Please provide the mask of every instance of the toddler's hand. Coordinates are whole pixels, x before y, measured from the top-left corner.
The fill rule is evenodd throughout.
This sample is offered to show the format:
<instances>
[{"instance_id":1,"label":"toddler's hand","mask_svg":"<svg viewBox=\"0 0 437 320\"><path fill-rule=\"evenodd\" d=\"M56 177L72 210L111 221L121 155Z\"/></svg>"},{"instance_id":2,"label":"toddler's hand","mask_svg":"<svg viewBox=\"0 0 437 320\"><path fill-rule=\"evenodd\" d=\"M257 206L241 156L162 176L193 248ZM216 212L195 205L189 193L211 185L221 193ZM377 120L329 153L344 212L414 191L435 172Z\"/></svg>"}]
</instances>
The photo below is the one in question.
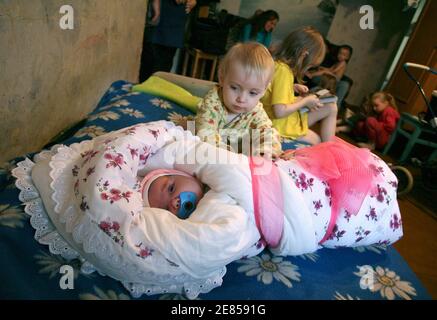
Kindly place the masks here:
<instances>
[{"instance_id":1,"label":"toddler's hand","mask_svg":"<svg viewBox=\"0 0 437 320\"><path fill-rule=\"evenodd\" d=\"M307 86L300 84L294 84L293 87L294 91L300 94L304 94L308 92L309 90Z\"/></svg>"},{"instance_id":2,"label":"toddler's hand","mask_svg":"<svg viewBox=\"0 0 437 320\"><path fill-rule=\"evenodd\" d=\"M285 160L289 160L294 158L294 150L287 150L283 151L280 155L279 158Z\"/></svg>"}]
</instances>

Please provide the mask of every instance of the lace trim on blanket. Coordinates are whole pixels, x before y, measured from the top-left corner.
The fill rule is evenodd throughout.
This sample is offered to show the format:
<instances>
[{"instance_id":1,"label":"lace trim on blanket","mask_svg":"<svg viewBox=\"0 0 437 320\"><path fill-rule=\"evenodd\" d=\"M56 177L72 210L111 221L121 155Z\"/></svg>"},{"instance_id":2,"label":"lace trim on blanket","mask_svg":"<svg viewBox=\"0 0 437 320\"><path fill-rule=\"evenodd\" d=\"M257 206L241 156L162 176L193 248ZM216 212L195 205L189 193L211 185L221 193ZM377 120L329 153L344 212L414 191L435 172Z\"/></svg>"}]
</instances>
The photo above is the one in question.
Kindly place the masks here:
<instances>
[{"instance_id":1,"label":"lace trim on blanket","mask_svg":"<svg viewBox=\"0 0 437 320\"><path fill-rule=\"evenodd\" d=\"M200 293L205 293L222 284L222 278L226 271L226 266L217 272L213 277L205 279L195 279L186 274L174 275L169 274L161 275L140 269L138 265L130 261L120 253L116 243L107 241L107 237L87 215L78 218L76 214L80 210L71 206L65 207L65 203L69 203L70 191L68 182L71 177L71 168L67 168L73 158L80 157L81 152L88 150L91 146L91 140L80 144L75 144L70 147L63 147L59 148L57 154L53 156L50 164L52 168L51 173L52 182L51 185L53 192L52 198L55 203L55 211L59 216L59 220L65 224L67 231L72 233L74 241L83 245L83 249L87 253L93 254L106 265L124 275L129 275L130 279L134 278L139 280L139 282L123 281L123 279L119 279L131 293L133 297L139 297L143 294L174 293L180 293L184 292L188 298L193 299L197 297Z\"/></svg>"},{"instance_id":2,"label":"lace trim on blanket","mask_svg":"<svg viewBox=\"0 0 437 320\"><path fill-rule=\"evenodd\" d=\"M19 198L25 206L25 212L31 216L30 223L35 230L35 238L40 244L48 245L51 253L60 255L68 260L77 258L82 261L81 272L88 274L97 270L100 274L105 275L100 270L87 261L75 250L68 244L57 230L46 211L38 191L31 178L31 171L36 162L45 159L51 159L50 165L52 169L50 175L52 179L51 188L53 192L52 199L55 204L55 211L59 217L59 221L65 225L65 230L70 233L77 244L82 244L85 254L94 254L98 259L112 268L118 270L123 274L129 274L131 278L139 279L139 282L124 281L118 278L134 298L139 298L142 294L151 295L165 293L183 293L190 299L195 299L201 293L206 293L222 284L222 279L226 272L226 267L222 268L209 278L205 279L196 279L186 274L178 275L158 275L152 272L141 270L136 264L127 262L113 245L113 243L108 243L106 237L97 226L88 216L78 218L76 214L77 210L71 205L65 206L70 195L67 185L68 177L66 168L75 156L80 156L80 150L84 150L93 142L85 141L79 144L74 144L70 147L62 146L55 146L49 151L44 151L34 157L35 163L27 158L23 161L18 163L16 168L12 171L13 176L17 178L16 185L20 191Z\"/></svg>"},{"instance_id":3,"label":"lace trim on blanket","mask_svg":"<svg viewBox=\"0 0 437 320\"><path fill-rule=\"evenodd\" d=\"M183 293L190 299L195 299L201 293L208 293L213 289L222 285L223 279L222 279L226 272L226 268L225 267L221 269L219 274L214 277L204 280L203 279L198 281L184 283L183 288ZM171 285L167 287L156 286L152 287L137 283L121 282L125 287L131 294L135 298L139 298L142 294L150 295L166 293L180 293L182 292L180 287L176 285Z\"/></svg>"},{"instance_id":4,"label":"lace trim on blanket","mask_svg":"<svg viewBox=\"0 0 437 320\"><path fill-rule=\"evenodd\" d=\"M41 244L49 246L49 251L53 254L59 255L68 260L74 259L79 257L79 254L69 246L57 231L46 212L38 191L32 181L31 174L32 168L36 164L27 158L25 160L18 163L16 168L12 170L12 175L17 179L15 185L20 190L19 199L24 205L24 210L30 217L30 221L31 225L35 230L34 238ZM55 147L50 151L44 151L35 157L35 162L49 158L54 154Z\"/></svg>"}]
</instances>

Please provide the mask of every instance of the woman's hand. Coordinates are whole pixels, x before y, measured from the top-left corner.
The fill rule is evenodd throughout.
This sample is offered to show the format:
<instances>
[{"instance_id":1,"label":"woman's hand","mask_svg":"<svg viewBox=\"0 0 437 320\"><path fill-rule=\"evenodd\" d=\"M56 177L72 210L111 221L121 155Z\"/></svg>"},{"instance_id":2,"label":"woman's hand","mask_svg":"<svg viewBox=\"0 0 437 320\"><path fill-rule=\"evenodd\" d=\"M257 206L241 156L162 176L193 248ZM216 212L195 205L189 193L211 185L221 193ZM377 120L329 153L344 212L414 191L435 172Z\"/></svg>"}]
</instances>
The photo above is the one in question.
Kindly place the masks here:
<instances>
[{"instance_id":1,"label":"woman's hand","mask_svg":"<svg viewBox=\"0 0 437 320\"><path fill-rule=\"evenodd\" d=\"M185 4L185 11L187 14L190 13L194 6L195 7L197 3L197 1L195 0L175 0L176 4L180 5L181 4Z\"/></svg>"},{"instance_id":2,"label":"woman's hand","mask_svg":"<svg viewBox=\"0 0 437 320\"><path fill-rule=\"evenodd\" d=\"M195 7L197 3L196 0L186 0L185 9L185 11L187 14L191 12L191 10Z\"/></svg>"},{"instance_id":3,"label":"woman's hand","mask_svg":"<svg viewBox=\"0 0 437 320\"><path fill-rule=\"evenodd\" d=\"M155 12L155 14L150 21L150 23L153 27L154 26L158 25L159 22L160 14L156 14Z\"/></svg>"}]
</instances>

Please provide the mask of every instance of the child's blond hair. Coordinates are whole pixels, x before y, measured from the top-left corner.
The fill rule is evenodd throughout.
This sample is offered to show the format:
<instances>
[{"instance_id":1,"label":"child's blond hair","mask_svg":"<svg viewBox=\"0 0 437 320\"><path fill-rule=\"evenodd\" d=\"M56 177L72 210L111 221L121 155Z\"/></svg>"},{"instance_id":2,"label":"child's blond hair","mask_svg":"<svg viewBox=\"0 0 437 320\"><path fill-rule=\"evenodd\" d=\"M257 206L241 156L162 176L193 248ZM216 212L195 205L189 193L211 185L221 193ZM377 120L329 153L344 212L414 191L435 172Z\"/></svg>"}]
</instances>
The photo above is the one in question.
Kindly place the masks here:
<instances>
[{"instance_id":1,"label":"child's blond hair","mask_svg":"<svg viewBox=\"0 0 437 320\"><path fill-rule=\"evenodd\" d=\"M229 71L232 63L238 63L243 67L246 74L248 76L254 75L263 80L267 86L273 77L274 69L274 61L268 49L262 44L255 42L248 42L244 43L238 43L232 47L221 61L219 67L219 80L221 81Z\"/></svg>"},{"instance_id":2,"label":"child's blond hair","mask_svg":"<svg viewBox=\"0 0 437 320\"><path fill-rule=\"evenodd\" d=\"M394 109L398 110L395 99L391 94L383 91L378 91L374 93L373 93L371 97L371 103L373 103L373 100L377 98L378 98L385 102L385 101L389 103L389 105L393 107Z\"/></svg>"},{"instance_id":3,"label":"child's blond hair","mask_svg":"<svg viewBox=\"0 0 437 320\"><path fill-rule=\"evenodd\" d=\"M326 51L326 46L322 35L312 26L299 28L293 31L283 40L281 45L275 53L275 57L276 59L285 63L291 68L298 82L301 83L305 72L311 67L318 65L323 61Z\"/></svg>"}]
</instances>

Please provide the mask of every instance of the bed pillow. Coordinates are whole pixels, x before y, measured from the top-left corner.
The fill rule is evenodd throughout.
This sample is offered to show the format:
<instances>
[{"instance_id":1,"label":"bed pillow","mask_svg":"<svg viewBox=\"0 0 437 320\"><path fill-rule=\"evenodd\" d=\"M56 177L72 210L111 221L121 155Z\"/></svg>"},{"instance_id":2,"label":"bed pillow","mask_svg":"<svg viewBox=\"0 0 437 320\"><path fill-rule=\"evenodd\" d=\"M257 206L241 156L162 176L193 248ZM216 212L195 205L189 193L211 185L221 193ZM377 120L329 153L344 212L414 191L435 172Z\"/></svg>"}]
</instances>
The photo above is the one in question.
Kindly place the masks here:
<instances>
[{"instance_id":1,"label":"bed pillow","mask_svg":"<svg viewBox=\"0 0 437 320\"><path fill-rule=\"evenodd\" d=\"M152 76L142 83L133 86L132 90L146 93L159 96L165 98L174 102L182 106L195 113L196 113L198 104L202 98L193 95L189 92L183 88L173 83L156 76Z\"/></svg>"}]
</instances>

